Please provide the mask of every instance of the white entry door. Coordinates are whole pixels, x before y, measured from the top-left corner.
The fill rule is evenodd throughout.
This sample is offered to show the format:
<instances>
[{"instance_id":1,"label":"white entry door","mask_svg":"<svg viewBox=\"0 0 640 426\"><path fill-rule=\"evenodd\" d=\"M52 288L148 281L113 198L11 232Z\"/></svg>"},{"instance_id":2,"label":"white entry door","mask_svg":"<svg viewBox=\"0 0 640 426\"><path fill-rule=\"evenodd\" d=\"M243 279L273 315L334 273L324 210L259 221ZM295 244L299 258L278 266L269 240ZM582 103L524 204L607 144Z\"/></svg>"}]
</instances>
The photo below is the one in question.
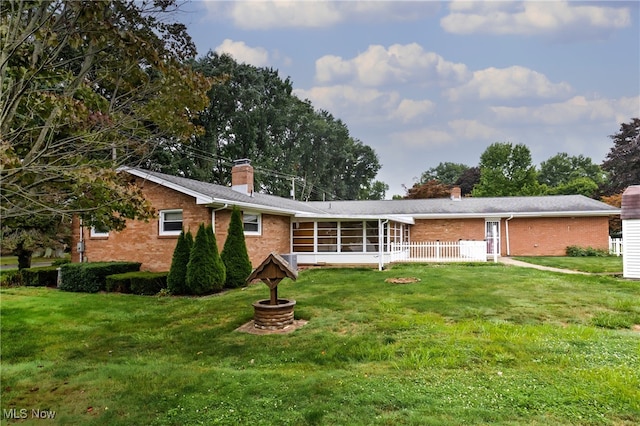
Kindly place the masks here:
<instances>
[{"instance_id":1,"label":"white entry door","mask_svg":"<svg viewBox=\"0 0 640 426\"><path fill-rule=\"evenodd\" d=\"M487 219L485 223L485 237L487 245L487 255L494 255L494 253L500 254L500 220Z\"/></svg>"}]
</instances>

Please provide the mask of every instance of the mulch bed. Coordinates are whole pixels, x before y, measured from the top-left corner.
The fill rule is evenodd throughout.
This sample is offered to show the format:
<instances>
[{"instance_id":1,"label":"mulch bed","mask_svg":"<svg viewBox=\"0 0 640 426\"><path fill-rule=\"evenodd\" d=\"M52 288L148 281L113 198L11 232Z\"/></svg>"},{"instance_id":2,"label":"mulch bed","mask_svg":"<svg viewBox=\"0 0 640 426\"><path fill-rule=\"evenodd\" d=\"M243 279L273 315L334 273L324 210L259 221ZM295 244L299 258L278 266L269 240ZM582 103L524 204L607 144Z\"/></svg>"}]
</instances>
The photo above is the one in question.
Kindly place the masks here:
<instances>
[{"instance_id":1,"label":"mulch bed","mask_svg":"<svg viewBox=\"0 0 640 426\"><path fill-rule=\"evenodd\" d=\"M396 278L389 278L385 280L385 282L395 284L406 284L418 282L420 281L420 279L415 277L400 277Z\"/></svg>"}]
</instances>

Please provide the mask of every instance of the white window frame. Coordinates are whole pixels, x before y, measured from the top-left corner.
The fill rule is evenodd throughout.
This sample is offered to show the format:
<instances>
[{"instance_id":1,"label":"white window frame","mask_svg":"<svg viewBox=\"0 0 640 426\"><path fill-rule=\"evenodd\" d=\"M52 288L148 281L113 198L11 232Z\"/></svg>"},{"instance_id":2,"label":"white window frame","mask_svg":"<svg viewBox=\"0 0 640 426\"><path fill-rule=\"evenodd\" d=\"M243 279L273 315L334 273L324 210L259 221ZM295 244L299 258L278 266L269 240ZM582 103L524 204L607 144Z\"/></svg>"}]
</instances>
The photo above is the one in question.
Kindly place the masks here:
<instances>
[{"instance_id":1,"label":"white window frame","mask_svg":"<svg viewBox=\"0 0 640 426\"><path fill-rule=\"evenodd\" d=\"M182 216L183 210L181 209L170 209L166 210L161 210L159 217L159 236L174 236L178 235L182 232L184 220L184 217L182 217L180 230L165 230L164 227L166 221L165 216L170 213L180 213Z\"/></svg>"},{"instance_id":2,"label":"white window frame","mask_svg":"<svg viewBox=\"0 0 640 426\"><path fill-rule=\"evenodd\" d=\"M98 231L93 225L90 229L90 237L95 238L105 238L109 237L109 231Z\"/></svg>"},{"instance_id":3,"label":"white window frame","mask_svg":"<svg viewBox=\"0 0 640 426\"><path fill-rule=\"evenodd\" d=\"M258 236L262 234L262 214L258 212L252 211L242 211L242 219L243 225L244 235ZM247 231L244 226L249 222L245 222L245 215L249 215L254 216L257 218L257 231Z\"/></svg>"}]
</instances>

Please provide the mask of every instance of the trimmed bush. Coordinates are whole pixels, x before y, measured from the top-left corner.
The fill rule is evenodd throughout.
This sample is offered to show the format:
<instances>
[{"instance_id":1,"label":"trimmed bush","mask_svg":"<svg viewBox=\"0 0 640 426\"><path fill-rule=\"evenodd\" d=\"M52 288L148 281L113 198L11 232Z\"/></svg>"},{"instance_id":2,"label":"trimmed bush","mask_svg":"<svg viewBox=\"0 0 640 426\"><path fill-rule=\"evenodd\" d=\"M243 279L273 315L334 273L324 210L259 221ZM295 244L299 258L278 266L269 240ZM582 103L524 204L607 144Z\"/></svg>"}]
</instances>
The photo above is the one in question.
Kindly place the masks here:
<instances>
[{"instance_id":1,"label":"trimmed bush","mask_svg":"<svg viewBox=\"0 0 640 426\"><path fill-rule=\"evenodd\" d=\"M140 295L155 295L163 289L167 289L167 272L162 272L156 273L143 271L145 272L131 272L120 274L111 275L106 278L106 287L107 291L114 291L124 293L130 293Z\"/></svg>"},{"instance_id":2,"label":"trimmed bush","mask_svg":"<svg viewBox=\"0 0 640 426\"><path fill-rule=\"evenodd\" d=\"M61 283L59 288L65 291L95 293L106 290L106 276L122 273L138 271L142 263L132 262L96 262L94 263L77 263L65 264L61 266Z\"/></svg>"},{"instance_id":3,"label":"trimmed bush","mask_svg":"<svg viewBox=\"0 0 640 426\"><path fill-rule=\"evenodd\" d=\"M610 255L607 250L597 249L590 247L585 248L577 246L568 246L566 249L566 255L570 257L605 257Z\"/></svg>"},{"instance_id":4,"label":"trimmed bush","mask_svg":"<svg viewBox=\"0 0 640 426\"><path fill-rule=\"evenodd\" d=\"M252 266L248 254L244 234L241 212L237 207L234 207L232 212L226 241L221 254L221 258L226 268L226 274L225 287L230 288L243 287L246 283L246 278L252 273Z\"/></svg>"},{"instance_id":5,"label":"trimmed bush","mask_svg":"<svg viewBox=\"0 0 640 426\"><path fill-rule=\"evenodd\" d=\"M191 250L193 245L193 238L190 230L186 234L183 230L179 237L173 254L172 261L169 273L167 277L167 288L171 294L188 294L186 283L187 266L189 262Z\"/></svg>"},{"instance_id":6,"label":"trimmed bush","mask_svg":"<svg viewBox=\"0 0 640 426\"><path fill-rule=\"evenodd\" d=\"M13 269L11 270L4 270L0 271L0 286L4 287L19 286L23 284L21 272L17 269Z\"/></svg>"},{"instance_id":7,"label":"trimmed bush","mask_svg":"<svg viewBox=\"0 0 640 426\"><path fill-rule=\"evenodd\" d=\"M214 233L211 226L206 226L200 223L194 242L187 267L186 282L186 286L189 294L198 295L208 294L219 291L223 288L225 277L224 265L219 255Z\"/></svg>"},{"instance_id":8,"label":"trimmed bush","mask_svg":"<svg viewBox=\"0 0 640 426\"><path fill-rule=\"evenodd\" d=\"M42 286L57 287L58 267L54 266L49 266L45 267L28 268L20 270L20 274L22 275L22 283L26 286Z\"/></svg>"}]
</instances>

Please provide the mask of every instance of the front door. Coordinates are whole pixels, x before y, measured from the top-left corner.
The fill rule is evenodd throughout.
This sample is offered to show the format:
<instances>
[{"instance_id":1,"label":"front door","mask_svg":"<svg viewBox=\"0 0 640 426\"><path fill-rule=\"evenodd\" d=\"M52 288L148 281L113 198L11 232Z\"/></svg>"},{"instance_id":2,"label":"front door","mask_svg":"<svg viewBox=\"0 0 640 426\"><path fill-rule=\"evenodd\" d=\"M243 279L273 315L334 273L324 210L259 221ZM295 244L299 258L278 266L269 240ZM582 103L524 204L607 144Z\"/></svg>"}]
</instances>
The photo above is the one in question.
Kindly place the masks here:
<instances>
[{"instance_id":1,"label":"front door","mask_svg":"<svg viewBox=\"0 0 640 426\"><path fill-rule=\"evenodd\" d=\"M488 219L485 223L485 237L487 245L487 255L500 254L500 220Z\"/></svg>"}]
</instances>

